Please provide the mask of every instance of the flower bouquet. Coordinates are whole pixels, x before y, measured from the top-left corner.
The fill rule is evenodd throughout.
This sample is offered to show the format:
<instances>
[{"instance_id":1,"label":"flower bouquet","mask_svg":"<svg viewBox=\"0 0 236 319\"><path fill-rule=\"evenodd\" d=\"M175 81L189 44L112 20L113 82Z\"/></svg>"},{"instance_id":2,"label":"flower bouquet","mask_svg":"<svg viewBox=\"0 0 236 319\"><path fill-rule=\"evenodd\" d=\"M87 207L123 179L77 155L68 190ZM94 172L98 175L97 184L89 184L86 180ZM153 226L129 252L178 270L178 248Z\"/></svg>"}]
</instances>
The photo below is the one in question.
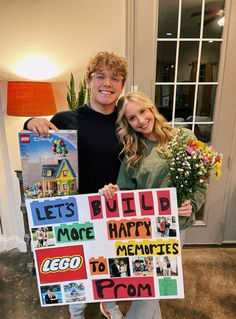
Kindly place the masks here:
<instances>
[{"instance_id":1,"label":"flower bouquet","mask_svg":"<svg viewBox=\"0 0 236 319\"><path fill-rule=\"evenodd\" d=\"M169 186L177 188L176 189L178 201L178 205L181 205L186 199L190 199L199 187L207 187L209 184L209 180L212 170L216 178L219 179L221 175L221 168L223 155L214 151L213 147L194 138L193 136L189 135L185 129L181 128L177 132L174 138L168 143L168 150L163 153L168 163L170 172L169 175Z\"/></svg>"}]
</instances>

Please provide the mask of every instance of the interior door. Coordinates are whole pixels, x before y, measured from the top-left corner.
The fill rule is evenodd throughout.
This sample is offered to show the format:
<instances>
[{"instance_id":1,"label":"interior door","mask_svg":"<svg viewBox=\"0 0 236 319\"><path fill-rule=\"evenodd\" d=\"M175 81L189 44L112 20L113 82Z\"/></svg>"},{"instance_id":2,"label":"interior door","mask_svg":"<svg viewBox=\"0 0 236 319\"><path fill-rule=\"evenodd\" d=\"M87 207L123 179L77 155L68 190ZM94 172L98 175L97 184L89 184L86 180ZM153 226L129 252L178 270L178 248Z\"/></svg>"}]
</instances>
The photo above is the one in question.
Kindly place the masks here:
<instances>
[{"instance_id":1,"label":"interior door","mask_svg":"<svg viewBox=\"0 0 236 319\"><path fill-rule=\"evenodd\" d=\"M223 238L222 242L225 243L235 243L236 239L236 226L235 228L236 222L236 179L236 111L234 114L234 122L233 137L231 143L230 142L231 147L231 151L230 156L228 162L228 171L229 171L228 175L226 191L226 198L227 196L225 212L226 211L225 217L222 221L223 229Z\"/></svg>"},{"instance_id":2,"label":"interior door","mask_svg":"<svg viewBox=\"0 0 236 319\"><path fill-rule=\"evenodd\" d=\"M235 30L236 26L235 20L236 14L236 5L235 1L226 1L225 6L225 22L219 69L217 92L214 109L214 123L212 133L212 142L216 149L223 153L224 158L223 163L222 176L220 181L212 181L207 193L205 206L202 212L202 216L193 227L187 230L186 242L192 244L198 243L209 244L236 243L236 238L235 224L236 222L235 208L236 196L236 176L235 161L236 135L235 131L236 121L236 115L234 102L236 98L234 74L235 74L236 66L234 55L235 49L235 43L234 38L236 34Z\"/></svg>"},{"instance_id":3,"label":"interior door","mask_svg":"<svg viewBox=\"0 0 236 319\"><path fill-rule=\"evenodd\" d=\"M129 29L127 35L129 65L132 71L128 83L131 89L139 89L152 97L161 112L173 126L182 126L190 128L200 140L214 145L215 149L224 155L222 174L220 181L212 180L207 192L205 205L196 215L197 219L196 224L187 231L186 244L220 244L224 242L236 242L236 235L231 226L235 221L233 204L236 200L235 195L236 182L232 175L232 168L235 161L235 117L234 104L236 92L234 85L235 69L236 65L234 56L235 48L234 44L236 25L236 2L229 0L190 0L156 0L134 0L129 0ZM143 32L142 25L145 31L145 37Z\"/></svg>"}]
</instances>

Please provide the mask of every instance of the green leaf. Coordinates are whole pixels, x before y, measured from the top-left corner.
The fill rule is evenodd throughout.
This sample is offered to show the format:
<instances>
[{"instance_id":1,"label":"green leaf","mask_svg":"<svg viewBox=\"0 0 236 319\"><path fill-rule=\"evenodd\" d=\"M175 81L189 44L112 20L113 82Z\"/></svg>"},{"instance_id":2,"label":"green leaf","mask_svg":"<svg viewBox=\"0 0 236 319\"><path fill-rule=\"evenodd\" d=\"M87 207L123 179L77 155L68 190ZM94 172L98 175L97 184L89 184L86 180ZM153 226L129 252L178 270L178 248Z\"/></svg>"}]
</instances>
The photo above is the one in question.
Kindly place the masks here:
<instances>
[{"instance_id":1,"label":"green leaf","mask_svg":"<svg viewBox=\"0 0 236 319\"><path fill-rule=\"evenodd\" d=\"M75 91L75 85L73 73L71 73L70 77L69 86L67 83L67 101L68 105L71 110L75 109L85 104L88 100L89 94L87 86L87 81L86 83L85 77L81 80L79 84L79 89L77 94Z\"/></svg>"}]
</instances>

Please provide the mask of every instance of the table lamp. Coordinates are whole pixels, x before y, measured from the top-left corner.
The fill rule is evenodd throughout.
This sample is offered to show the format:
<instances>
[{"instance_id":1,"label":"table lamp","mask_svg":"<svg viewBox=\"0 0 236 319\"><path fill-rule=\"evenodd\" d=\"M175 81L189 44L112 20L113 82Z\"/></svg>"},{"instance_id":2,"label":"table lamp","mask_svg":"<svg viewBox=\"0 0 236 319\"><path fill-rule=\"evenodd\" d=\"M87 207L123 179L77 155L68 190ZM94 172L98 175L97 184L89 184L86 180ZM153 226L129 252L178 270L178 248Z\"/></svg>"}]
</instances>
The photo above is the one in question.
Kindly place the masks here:
<instances>
[{"instance_id":1,"label":"table lamp","mask_svg":"<svg viewBox=\"0 0 236 319\"><path fill-rule=\"evenodd\" d=\"M54 98L53 91L51 83L47 82L8 81L7 100L7 115L16 116L20 116L24 117L29 116L42 116L51 115L56 113L56 106Z\"/></svg>"}]
</instances>

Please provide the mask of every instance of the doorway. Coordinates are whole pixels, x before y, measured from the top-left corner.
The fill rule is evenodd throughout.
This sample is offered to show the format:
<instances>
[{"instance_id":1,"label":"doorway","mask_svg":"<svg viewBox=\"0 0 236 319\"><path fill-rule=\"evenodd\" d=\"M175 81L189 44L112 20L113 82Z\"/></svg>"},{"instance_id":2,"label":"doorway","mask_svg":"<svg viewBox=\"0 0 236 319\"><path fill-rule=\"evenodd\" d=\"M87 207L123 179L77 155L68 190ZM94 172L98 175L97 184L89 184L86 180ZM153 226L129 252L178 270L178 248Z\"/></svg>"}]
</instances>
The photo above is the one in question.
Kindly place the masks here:
<instances>
[{"instance_id":1,"label":"doorway","mask_svg":"<svg viewBox=\"0 0 236 319\"><path fill-rule=\"evenodd\" d=\"M196 215L197 223L187 231L186 240L188 244L221 244L225 242L236 242L236 232L228 225L236 224L232 201L236 201L236 180L231 175L235 162L235 113L232 101L236 99L236 91L233 87L236 64L233 53L235 49L234 39L236 27L235 23L236 5L234 1L228 0L194 0L190 1L184 0L149 0L147 6L147 1L139 0L131 1L128 8L128 22L132 21L132 27L128 24L127 36L129 43L133 43L132 50L128 47L127 55L132 72L129 80L130 88L140 90L152 97L161 112L174 127L186 127L192 130L198 139L214 145L215 149L224 155L221 181L212 180L207 192L205 205ZM225 25L218 23L221 18L225 18ZM145 38L141 31L144 24Z\"/></svg>"}]
</instances>

